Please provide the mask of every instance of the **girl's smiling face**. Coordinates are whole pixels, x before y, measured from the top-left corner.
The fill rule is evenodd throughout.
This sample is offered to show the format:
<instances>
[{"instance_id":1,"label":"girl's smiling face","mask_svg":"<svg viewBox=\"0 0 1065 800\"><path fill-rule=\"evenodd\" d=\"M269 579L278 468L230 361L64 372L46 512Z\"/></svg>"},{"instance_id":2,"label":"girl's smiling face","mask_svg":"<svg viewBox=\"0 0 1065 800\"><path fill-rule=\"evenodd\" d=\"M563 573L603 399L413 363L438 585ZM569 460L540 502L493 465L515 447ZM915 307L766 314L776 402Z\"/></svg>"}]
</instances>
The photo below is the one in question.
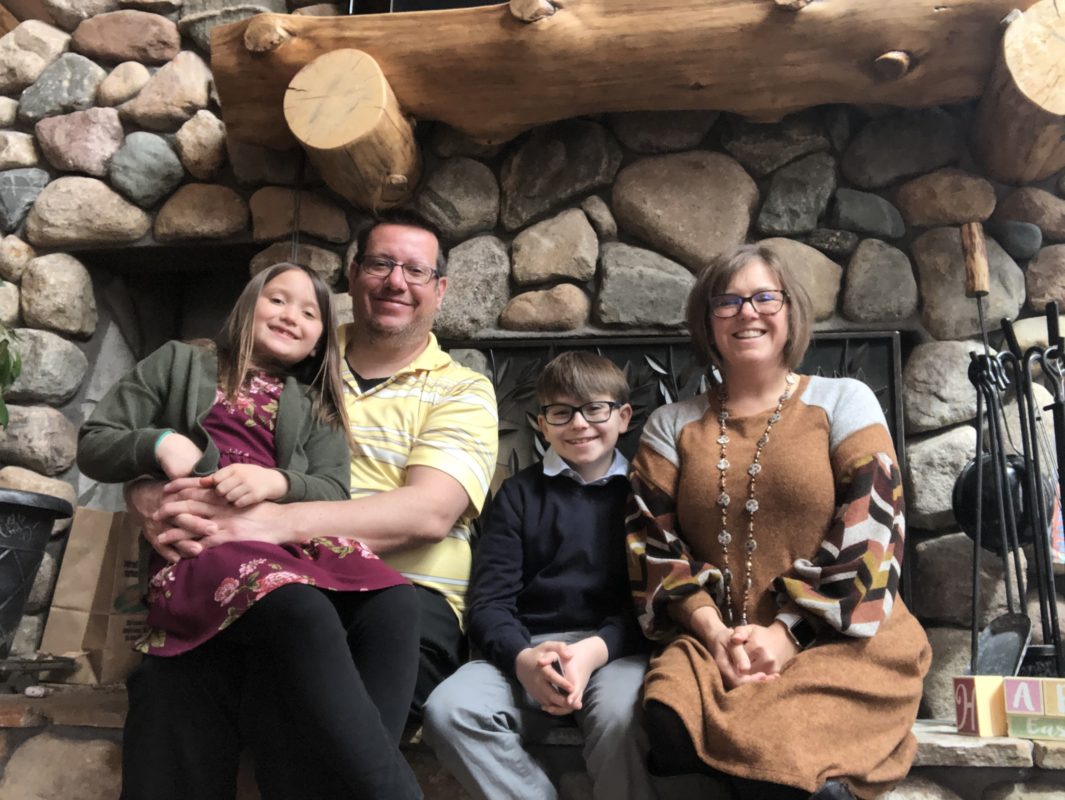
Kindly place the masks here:
<instances>
[{"instance_id":1,"label":"girl's smiling face","mask_svg":"<svg viewBox=\"0 0 1065 800\"><path fill-rule=\"evenodd\" d=\"M256 303L253 323L254 359L290 367L302 361L313 352L323 334L323 322L313 283L301 269L289 269L276 276L265 285Z\"/></svg>"}]
</instances>

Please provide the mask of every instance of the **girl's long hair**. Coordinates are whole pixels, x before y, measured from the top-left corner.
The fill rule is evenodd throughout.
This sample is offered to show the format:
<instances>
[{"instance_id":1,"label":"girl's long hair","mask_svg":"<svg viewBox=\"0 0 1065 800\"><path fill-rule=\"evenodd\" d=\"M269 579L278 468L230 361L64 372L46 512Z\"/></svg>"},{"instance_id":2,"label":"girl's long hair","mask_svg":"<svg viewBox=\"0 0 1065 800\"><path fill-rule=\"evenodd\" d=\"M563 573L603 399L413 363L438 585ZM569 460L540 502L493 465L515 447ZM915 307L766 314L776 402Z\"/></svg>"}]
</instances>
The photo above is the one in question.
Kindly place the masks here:
<instances>
[{"instance_id":1,"label":"girl's long hair","mask_svg":"<svg viewBox=\"0 0 1065 800\"><path fill-rule=\"evenodd\" d=\"M245 386L252 371L263 370L282 377L291 375L307 387L312 403L312 412L318 420L344 432L350 448L353 444L347 418L339 361L341 357L336 340L336 322L331 290L316 273L306 267L288 262L279 262L256 274L242 291L214 342L217 351L220 387L228 400L233 401L241 388ZM266 285L276 277L290 270L300 270L310 278L319 308L323 331L310 355L291 367L268 363L256 363L254 356L254 318L257 303Z\"/></svg>"}]
</instances>

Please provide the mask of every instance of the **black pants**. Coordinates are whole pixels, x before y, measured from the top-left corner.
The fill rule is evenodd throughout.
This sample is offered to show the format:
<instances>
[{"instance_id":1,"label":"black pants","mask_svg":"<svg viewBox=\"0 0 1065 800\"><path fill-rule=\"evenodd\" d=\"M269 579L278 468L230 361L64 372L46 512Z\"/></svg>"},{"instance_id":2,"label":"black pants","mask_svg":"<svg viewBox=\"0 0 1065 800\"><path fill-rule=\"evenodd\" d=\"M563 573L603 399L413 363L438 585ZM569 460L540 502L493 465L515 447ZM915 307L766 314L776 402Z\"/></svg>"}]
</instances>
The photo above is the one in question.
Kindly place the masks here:
<instances>
[{"instance_id":1,"label":"black pants","mask_svg":"<svg viewBox=\"0 0 1065 800\"><path fill-rule=\"evenodd\" d=\"M420 660L416 685L411 710L411 717L420 721L424 704L433 690L466 660L465 640L457 616L442 594L421 586L416 586L420 616Z\"/></svg>"},{"instance_id":2,"label":"black pants","mask_svg":"<svg viewBox=\"0 0 1065 800\"><path fill-rule=\"evenodd\" d=\"M741 778L721 772L709 766L699 758L689 734L680 717L669 707L656 701L648 701L645 705L644 723L650 742L650 770L654 775L667 776L694 773L710 775L731 785L737 796L743 800L805 800L810 796L808 792L789 786Z\"/></svg>"},{"instance_id":3,"label":"black pants","mask_svg":"<svg viewBox=\"0 0 1065 800\"><path fill-rule=\"evenodd\" d=\"M418 634L418 600L413 588L404 585L367 593L336 593L297 584L279 588L257 602L231 627L195 650L172 658L147 656L128 681L129 710L124 731L122 800L231 800L235 796L238 759L244 744L252 748L262 800L308 800L335 797L399 800L421 797L420 789L398 747L416 677Z\"/></svg>"}]
</instances>

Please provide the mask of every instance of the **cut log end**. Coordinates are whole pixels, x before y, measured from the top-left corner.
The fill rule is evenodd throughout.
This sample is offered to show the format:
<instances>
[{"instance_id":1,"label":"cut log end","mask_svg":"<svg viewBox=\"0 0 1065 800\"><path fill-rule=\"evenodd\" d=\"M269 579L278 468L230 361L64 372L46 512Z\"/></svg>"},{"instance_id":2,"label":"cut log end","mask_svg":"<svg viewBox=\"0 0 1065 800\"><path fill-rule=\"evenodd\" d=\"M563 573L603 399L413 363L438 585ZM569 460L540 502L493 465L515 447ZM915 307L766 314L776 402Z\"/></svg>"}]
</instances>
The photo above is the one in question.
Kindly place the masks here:
<instances>
[{"instance_id":1,"label":"cut log end","mask_svg":"<svg viewBox=\"0 0 1065 800\"><path fill-rule=\"evenodd\" d=\"M883 53L875 59L873 67L876 77L883 81L891 81L900 79L909 73L912 65L912 59L910 54L904 51L895 50Z\"/></svg>"},{"instance_id":2,"label":"cut log end","mask_svg":"<svg viewBox=\"0 0 1065 800\"><path fill-rule=\"evenodd\" d=\"M514 17L524 22L529 23L551 16L558 10L556 3L549 0L509 0L509 9Z\"/></svg>"}]
</instances>

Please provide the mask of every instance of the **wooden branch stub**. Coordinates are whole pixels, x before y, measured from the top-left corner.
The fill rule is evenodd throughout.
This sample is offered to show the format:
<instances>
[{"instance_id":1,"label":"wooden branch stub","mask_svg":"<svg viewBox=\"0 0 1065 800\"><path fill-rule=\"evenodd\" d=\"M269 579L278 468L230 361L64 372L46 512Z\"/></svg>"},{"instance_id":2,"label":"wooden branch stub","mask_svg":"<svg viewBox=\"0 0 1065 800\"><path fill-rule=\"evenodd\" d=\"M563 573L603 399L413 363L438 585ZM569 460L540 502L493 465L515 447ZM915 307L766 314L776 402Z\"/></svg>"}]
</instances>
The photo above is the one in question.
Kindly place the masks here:
<instances>
[{"instance_id":1,"label":"wooden branch stub","mask_svg":"<svg viewBox=\"0 0 1065 800\"><path fill-rule=\"evenodd\" d=\"M782 9L792 11L798 11L810 4L813 0L774 0L776 6Z\"/></svg>"},{"instance_id":2,"label":"wooden branch stub","mask_svg":"<svg viewBox=\"0 0 1065 800\"><path fill-rule=\"evenodd\" d=\"M524 22L530 23L553 15L557 9L555 4L549 0L509 0L509 8L513 16Z\"/></svg>"},{"instance_id":3,"label":"wooden branch stub","mask_svg":"<svg viewBox=\"0 0 1065 800\"><path fill-rule=\"evenodd\" d=\"M257 15L250 20L244 34L244 44L249 52L260 53L269 52L276 49L291 38L293 34L285 25L281 16L275 15Z\"/></svg>"},{"instance_id":4,"label":"wooden branch stub","mask_svg":"<svg viewBox=\"0 0 1065 800\"><path fill-rule=\"evenodd\" d=\"M989 292L989 268L985 238L981 222L971 222L964 224L961 228L961 239L966 271L966 296L970 298L986 296Z\"/></svg>"},{"instance_id":5,"label":"wooden branch stub","mask_svg":"<svg viewBox=\"0 0 1065 800\"><path fill-rule=\"evenodd\" d=\"M408 199L420 176L421 162L413 131L378 63L366 53L356 49L340 49L321 55L297 73L290 83L284 98L284 114L290 130L303 147L329 187L358 207L373 212L401 203Z\"/></svg>"},{"instance_id":6,"label":"wooden branch stub","mask_svg":"<svg viewBox=\"0 0 1065 800\"><path fill-rule=\"evenodd\" d=\"M912 58L908 52L899 50L892 50L884 53L875 59L873 68L878 79L886 81L898 80L910 72Z\"/></svg>"}]
</instances>

